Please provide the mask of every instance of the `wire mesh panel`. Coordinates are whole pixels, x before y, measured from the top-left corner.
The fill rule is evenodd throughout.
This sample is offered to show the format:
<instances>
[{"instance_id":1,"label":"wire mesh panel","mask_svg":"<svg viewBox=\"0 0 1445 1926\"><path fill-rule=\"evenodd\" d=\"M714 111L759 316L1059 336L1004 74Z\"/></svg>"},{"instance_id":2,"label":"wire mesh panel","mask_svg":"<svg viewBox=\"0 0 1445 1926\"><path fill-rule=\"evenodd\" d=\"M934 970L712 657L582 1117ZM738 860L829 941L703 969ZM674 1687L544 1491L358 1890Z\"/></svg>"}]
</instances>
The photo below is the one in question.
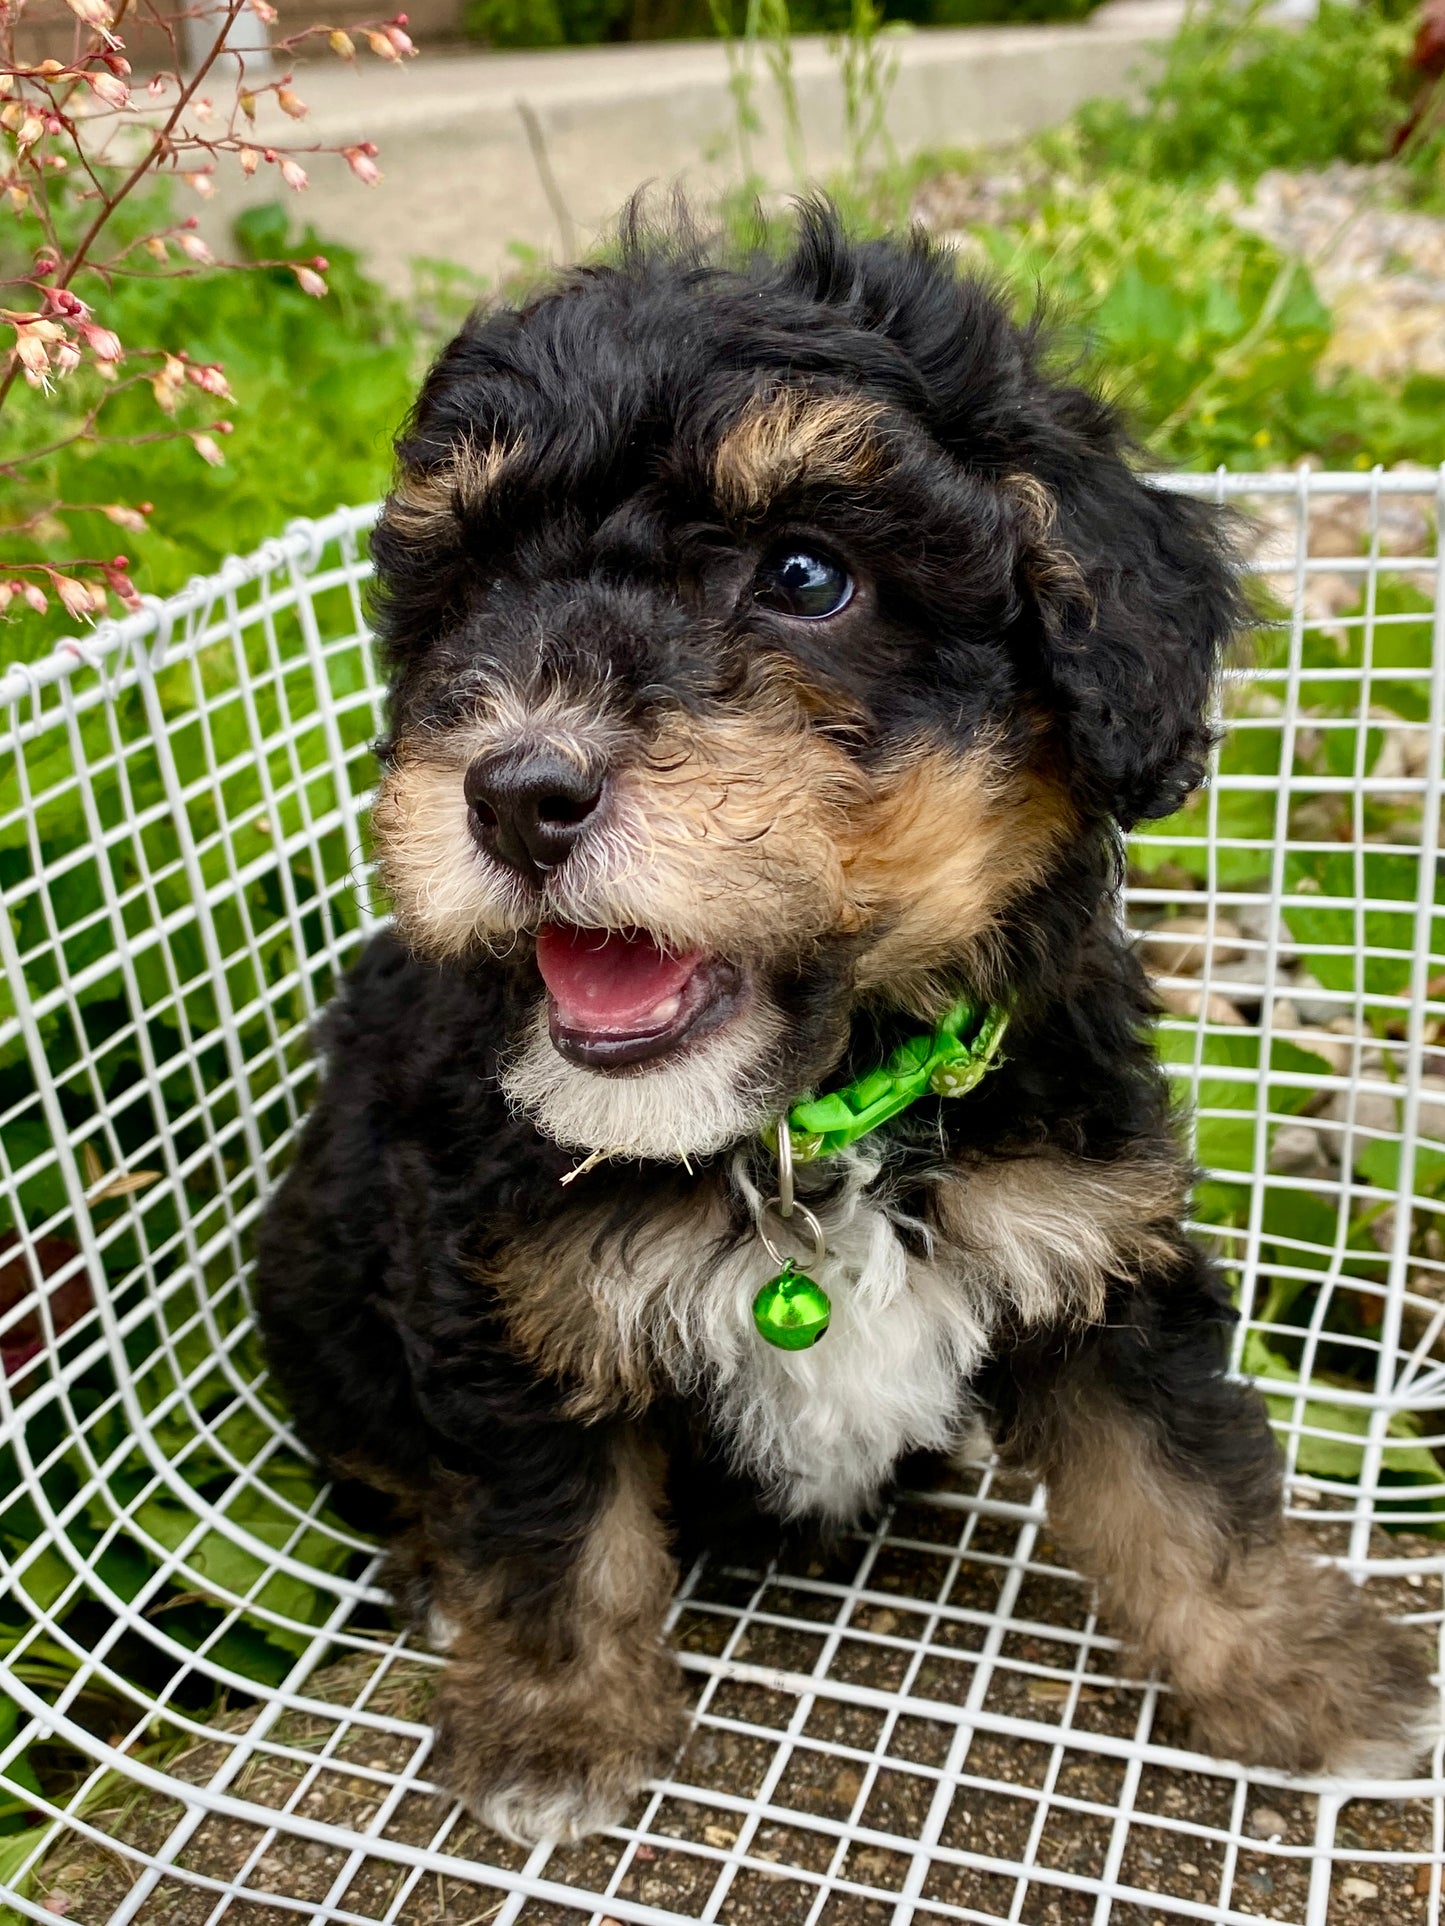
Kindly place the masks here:
<instances>
[{"instance_id":1,"label":"wire mesh panel","mask_svg":"<svg viewBox=\"0 0 1445 1926\"><path fill-rule=\"evenodd\" d=\"M264 1380L244 1295L253 1227L309 1096L308 1025L376 918L365 889L364 818L380 698L361 608L367 511L308 524L184 594L0 681L0 1187L0 1890L0 1918L209 1924L715 1920L727 1926L884 1926L887 1921L1439 1921L1443 1768L1406 1785L1292 1781L1188 1752L1166 1688L1131 1674L1050 1540L1038 1494L982 1461L898 1502L827 1555L752 1571L706 1562L685 1576L672 1625L698 1712L686 1749L621 1827L575 1847L521 1849L486 1834L430 1784L426 1706L438 1659L389 1626L373 1548L338 1519ZM1224 690L1223 745L1208 789L1131 845L1130 911L1167 1012L1160 1046L1195 1114L1198 1229L1220 1252L1241 1305L1238 1364L1260 1382L1289 1461L1291 1512L1389 1608L1437 1631L1445 1617L1445 953L1439 857L1445 676L1440 513L1445 477L1419 473L1186 478L1173 484L1239 502L1275 618Z\"/></svg>"}]
</instances>

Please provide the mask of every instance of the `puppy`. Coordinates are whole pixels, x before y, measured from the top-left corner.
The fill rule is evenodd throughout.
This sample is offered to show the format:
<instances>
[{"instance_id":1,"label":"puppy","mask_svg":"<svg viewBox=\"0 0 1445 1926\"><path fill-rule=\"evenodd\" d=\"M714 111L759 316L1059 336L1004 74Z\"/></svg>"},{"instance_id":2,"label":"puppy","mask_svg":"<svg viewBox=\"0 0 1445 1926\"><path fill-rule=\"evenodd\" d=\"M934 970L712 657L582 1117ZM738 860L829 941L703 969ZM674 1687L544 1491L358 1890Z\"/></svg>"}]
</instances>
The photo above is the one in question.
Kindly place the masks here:
<instances>
[{"instance_id":1,"label":"puppy","mask_svg":"<svg viewBox=\"0 0 1445 1926\"><path fill-rule=\"evenodd\" d=\"M516 1839L569 1839L618 1819L686 1730L679 1673L660 1636L675 1577L671 1521L703 1523L698 1478L722 1479L773 1518L841 1524L874 1508L907 1453L946 1452L982 1421L1003 1457L1045 1481L1053 1532L1137 1658L1169 1676L1205 1750L1304 1772L1407 1773L1426 1736L1426 1670L1408 1638L1281 1532L1281 1468L1259 1397L1224 1374L1231 1312L1221 1279L1180 1230L1188 1181L1150 1041L1151 997L1119 924L1120 831L1173 810L1203 776L1211 679L1244 614L1225 535L1212 509L1143 484L1112 410L1050 369L1037 338L923 241L852 244L826 209L807 209L789 257L717 266L697 244L630 236L618 265L571 272L524 307L480 314L441 355L422 389L373 546L391 712L373 828L396 927L370 942L323 1027L324 1087L261 1233L258 1306L272 1367L304 1438L331 1469L387 1495L398 1600L450 1652L436 1707L438 1773L485 1823Z\"/></svg>"}]
</instances>

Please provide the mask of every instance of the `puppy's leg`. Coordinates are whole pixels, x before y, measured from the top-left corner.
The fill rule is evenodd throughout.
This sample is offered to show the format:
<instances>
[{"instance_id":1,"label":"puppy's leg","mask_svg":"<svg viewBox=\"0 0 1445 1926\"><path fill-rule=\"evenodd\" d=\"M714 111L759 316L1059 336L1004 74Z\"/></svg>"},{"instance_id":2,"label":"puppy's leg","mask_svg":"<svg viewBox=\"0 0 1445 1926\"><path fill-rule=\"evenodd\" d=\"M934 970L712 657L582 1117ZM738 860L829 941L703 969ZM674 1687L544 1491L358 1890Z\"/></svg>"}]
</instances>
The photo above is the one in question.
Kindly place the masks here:
<instances>
[{"instance_id":1,"label":"puppy's leg","mask_svg":"<svg viewBox=\"0 0 1445 1926\"><path fill-rule=\"evenodd\" d=\"M1303 1772L1377 1776L1409 1775L1431 1735L1433 1704L1424 1657L1410 1633L1378 1615L1344 1574L1321 1563L1282 1527L1280 1461L1258 1395L1223 1376L1227 1324L1202 1258L1180 1256L1188 1271L1131 1293L1110 1308L1110 1324L1055 1350L1018 1355L999 1375L1001 1440L1009 1456L1044 1478L1053 1533L1067 1557L1098 1584L1101 1609L1146 1666L1158 1666L1171 1679L1190 1715L1197 1744L1216 1755Z\"/></svg>"},{"instance_id":2,"label":"puppy's leg","mask_svg":"<svg viewBox=\"0 0 1445 1926\"><path fill-rule=\"evenodd\" d=\"M525 1844L542 1837L569 1841L620 1819L644 1781L663 1769L685 1735L687 1719L679 1669L660 1636L677 1577L662 1519L662 1455L632 1435L620 1433L609 1450L602 1488L583 1528L567 1541L533 1545L495 1561L473 1562L466 1550L466 1498L446 1518L422 1525L431 1624L445 1642L449 1660L434 1709L437 1777L489 1827Z\"/></svg>"}]
</instances>

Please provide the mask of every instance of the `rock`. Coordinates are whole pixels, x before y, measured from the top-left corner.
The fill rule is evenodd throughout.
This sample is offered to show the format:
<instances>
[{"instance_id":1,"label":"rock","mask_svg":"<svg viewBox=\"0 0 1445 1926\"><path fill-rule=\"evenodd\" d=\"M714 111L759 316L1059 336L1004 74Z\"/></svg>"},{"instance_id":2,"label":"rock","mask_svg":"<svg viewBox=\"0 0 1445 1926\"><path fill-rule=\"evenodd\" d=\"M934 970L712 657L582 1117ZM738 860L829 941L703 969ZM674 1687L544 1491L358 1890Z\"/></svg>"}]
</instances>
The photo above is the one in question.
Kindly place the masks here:
<instances>
[{"instance_id":1,"label":"rock","mask_svg":"<svg viewBox=\"0 0 1445 1926\"><path fill-rule=\"evenodd\" d=\"M1288 1822L1284 1815L1271 1807L1263 1806L1255 1809L1249 1816L1246 1829L1251 1837L1261 1840L1271 1840L1283 1837L1288 1829Z\"/></svg>"},{"instance_id":2,"label":"rock","mask_svg":"<svg viewBox=\"0 0 1445 1926\"><path fill-rule=\"evenodd\" d=\"M1186 985L1155 985L1155 993L1160 1003L1169 1014L1185 1018L1198 1019L1202 1009L1206 1023L1211 1025L1242 1027L1246 1023L1243 1016L1229 999L1213 991L1206 1000L1200 988Z\"/></svg>"},{"instance_id":3,"label":"rock","mask_svg":"<svg viewBox=\"0 0 1445 1926\"><path fill-rule=\"evenodd\" d=\"M1327 622L1355 608L1360 602L1364 584L1363 575L1347 575L1338 571L1311 572L1306 577L1302 598L1303 612L1306 620L1313 622Z\"/></svg>"},{"instance_id":4,"label":"rock","mask_svg":"<svg viewBox=\"0 0 1445 1926\"><path fill-rule=\"evenodd\" d=\"M1324 1121L1342 1126L1349 1125L1355 1133L1397 1133L1400 1126L1400 1105L1396 1097L1377 1088L1353 1086L1349 1089L1330 1091L1310 1102L1307 1113ZM1370 1139L1357 1136L1355 1144L1356 1156ZM1342 1140L1343 1130L1336 1137L1337 1144Z\"/></svg>"},{"instance_id":5,"label":"rock","mask_svg":"<svg viewBox=\"0 0 1445 1926\"><path fill-rule=\"evenodd\" d=\"M1310 557L1337 558L1358 556L1362 551L1368 514L1368 498L1364 496L1326 497L1313 503L1310 521L1309 550Z\"/></svg>"},{"instance_id":6,"label":"rock","mask_svg":"<svg viewBox=\"0 0 1445 1926\"><path fill-rule=\"evenodd\" d=\"M1244 937L1257 944L1267 944L1272 933L1276 943L1276 957L1282 965L1294 962L1296 953L1293 936L1284 918L1275 910L1271 898L1264 896L1256 903L1234 906L1230 913L1236 926Z\"/></svg>"},{"instance_id":7,"label":"rock","mask_svg":"<svg viewBox=\"0 0 1445 1926\"><path fill-rule=\"evenodd\" d=\"M1379 1889L1377 1883L1358 1877L1350 1877L1342 1881L1339 1889L1342 1897L1352 1901L1370 1900L1378 1897Z\"/></svg>"},{"instance_id":8,"label":"rock","mask_svg":"<svg viewBox=\"0 0 1445 1926\"><path fill-rule=\"evenodd\" d=\"M1225 917L1208 918L1196 915L1171 917L1145 934L1143 949L1144 961L1152 976L1198 975L1202 971L1207 953L1211 969L1240 962L1246 954L1240 944L1241 933L1237 925Z\"/></svg>"},{"instance_id":9,"label":"rock","mask_svg":"<svg viewBox=\"0 0 1445 1926\"><path fill-rule=\"evenodd\" d=\"M1290 984L1291 997L1306 1024L1331 1028L1336 1020L1346 1016L1347 997L1343 992L1329 993L1307 969L1298 969Z\"/></svg>"},{"instance_id":10,"label":"rock","mask_svg":"<svg viewBox=\"0 0 1445 1926\"><path fill-rule=\"evenodd\" d=\"M1306 1177L1323 1177L1333 1175L1337 1167L1336 1159L1332 1156L1321 1132L1304 1124L1287 1124L1279 1127L1275 1134L1269 1158L1269 1169L1278 1174Z\"/></svg>"}]
</instances>

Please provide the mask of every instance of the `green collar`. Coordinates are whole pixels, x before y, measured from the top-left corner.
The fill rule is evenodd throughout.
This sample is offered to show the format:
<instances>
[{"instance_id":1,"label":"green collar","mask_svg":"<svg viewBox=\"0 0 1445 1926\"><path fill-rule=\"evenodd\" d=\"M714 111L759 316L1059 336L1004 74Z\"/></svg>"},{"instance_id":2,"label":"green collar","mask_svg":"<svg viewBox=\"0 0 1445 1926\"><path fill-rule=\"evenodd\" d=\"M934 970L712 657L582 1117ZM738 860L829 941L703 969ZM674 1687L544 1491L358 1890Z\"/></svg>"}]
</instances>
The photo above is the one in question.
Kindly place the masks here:
<instances>
[{"instance_id":1,"label":"green collar","mask_svg":"<svg viewBox=\"0 0 1445 1926\"><path fill-rule=\"evenodd\" d=\"M968 1001L954 1003L931 1034L910 1038L894 1050L883 1067L870 1071L841 1090L794 1104L786 1114L794 1162L806 1163L831 1155L858 1141L929 1093L948 1097L967 1095L995 1064L1009 1017L999 1005L989 1006L980 1016Z\"/></svg>"}]
</instances>

